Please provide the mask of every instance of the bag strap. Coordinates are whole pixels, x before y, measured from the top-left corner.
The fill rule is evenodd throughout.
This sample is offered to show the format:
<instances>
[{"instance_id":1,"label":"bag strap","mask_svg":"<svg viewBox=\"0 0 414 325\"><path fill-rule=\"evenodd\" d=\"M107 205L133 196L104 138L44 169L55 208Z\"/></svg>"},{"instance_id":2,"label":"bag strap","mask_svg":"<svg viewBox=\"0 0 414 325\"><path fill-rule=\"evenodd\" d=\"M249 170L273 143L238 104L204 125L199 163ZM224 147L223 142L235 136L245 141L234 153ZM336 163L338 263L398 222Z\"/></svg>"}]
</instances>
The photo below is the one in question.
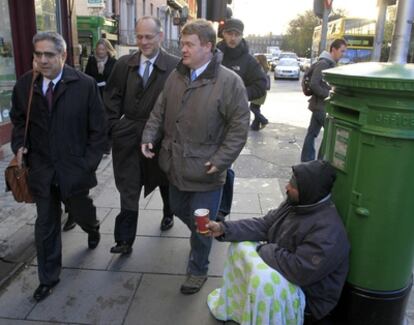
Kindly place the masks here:
<instances>
[{"instance_id":1,"label":"bag strap","mask_svg":"<svg viewBox=\"0 0 414 325\"><path fill-rule=\"evenodd\" d=\"M28 131L29 121L31 109L32 100L33 96L34 86L35 81L39 74L34 70L33 69L33 73L30 87L29 96L27 107L27 111L26 118L24 136L23 146L24 148L26 147L26 143Z\"/></svg>"}]
</instances>

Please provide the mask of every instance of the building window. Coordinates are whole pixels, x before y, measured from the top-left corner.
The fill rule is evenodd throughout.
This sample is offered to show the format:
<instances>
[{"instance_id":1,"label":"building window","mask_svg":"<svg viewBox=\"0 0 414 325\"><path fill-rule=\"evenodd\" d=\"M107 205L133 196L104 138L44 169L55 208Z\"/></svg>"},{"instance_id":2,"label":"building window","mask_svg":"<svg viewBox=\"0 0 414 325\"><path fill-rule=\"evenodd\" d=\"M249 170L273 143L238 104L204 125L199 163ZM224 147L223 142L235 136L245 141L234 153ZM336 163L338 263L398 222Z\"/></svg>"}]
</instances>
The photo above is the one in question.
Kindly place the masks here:
<instances>
[{"instance_id":1,"label":"building window","mask_svg":"<svg viewBox=\"0 0 414 325\"><path fill-rule=\"evenodd\" d=\"M143 9L143 16L147 15L146 14L146 0L144 0L142 1Z\"/></svg>"},{"instance_id":2,"label":"building window","mask_svg":"<svg viewBox=\"0 0 414 325\"><path fill-rule=\"evenodd\" d=\"M160 9L161 8L157 7L157 18L160 18Z\"/></svg>"},{"instance_id":3,"label":"building window","mask_svg":"<svg viewBox=\"0 0 414 325\"><path fill-rule=\"evenodd\" d=\"M11 104L11 96L14 84L16 79L15 70L11 29L8 1L0 1L0 17L2 17L2 22L0 25L0 124L9 121L9 115Z\"/></svg>"},{"instance_id":4,"label":"building window","mask_svg":"<svg viewBox=\"0 0 414 325\"><path fill-rule=\"evenodd\" d=\"M54 0L35 0L36 25L37 31L57 31L57 17L56 12L57 14L56 1Z\"/></svg>"},{"instance_id":5,"label":"building window","mask_svg":"<svg viewBox=\"0 0 414 325\"><path fill-rule=\"evenodd\" d=\"M154 9L154 6L151 2L150 7L150 15L153 16L154 12L153 13Z\"/></svg>"}]
</instances>

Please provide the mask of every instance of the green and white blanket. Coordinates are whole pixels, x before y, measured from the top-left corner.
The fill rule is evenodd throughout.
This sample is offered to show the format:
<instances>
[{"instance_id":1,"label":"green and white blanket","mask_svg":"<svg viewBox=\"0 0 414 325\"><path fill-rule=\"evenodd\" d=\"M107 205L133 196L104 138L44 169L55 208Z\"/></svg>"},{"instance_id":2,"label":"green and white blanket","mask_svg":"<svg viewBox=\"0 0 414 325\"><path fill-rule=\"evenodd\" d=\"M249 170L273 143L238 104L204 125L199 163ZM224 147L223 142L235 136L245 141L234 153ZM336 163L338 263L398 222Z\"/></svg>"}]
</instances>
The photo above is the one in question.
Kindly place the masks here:
<instances>
[{"instance_id":1,"label":"green and white blanket","mask_svg":"<svg viewBox=\"0 0 414 325\"><path fill-rule=\"evenodd\" d=\"M228 258L225 264L222 287L211 292L208 297L208 305L215 318L223 321L232 320L242 325L302 325L305 306L305 295L299 287L289 282L279 273L265 264L256 251L257 243L249 242L231 243L228 253Z\"/></svg>"}]
</instances>

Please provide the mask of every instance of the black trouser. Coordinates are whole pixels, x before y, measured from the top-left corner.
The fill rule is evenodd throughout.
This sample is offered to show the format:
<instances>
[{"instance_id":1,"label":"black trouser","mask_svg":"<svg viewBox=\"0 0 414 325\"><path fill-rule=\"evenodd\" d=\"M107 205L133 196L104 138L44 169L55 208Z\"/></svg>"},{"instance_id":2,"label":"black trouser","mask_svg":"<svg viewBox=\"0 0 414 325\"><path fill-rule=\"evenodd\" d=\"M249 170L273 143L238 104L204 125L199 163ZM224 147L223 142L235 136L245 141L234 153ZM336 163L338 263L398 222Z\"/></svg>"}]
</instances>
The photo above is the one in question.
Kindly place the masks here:
<instances>
[{"instance_id":1,"label":"black trouser","mask_svg":"<svg viewBox=\"0 0 414 325\"><path fill-rule=\"evenodd\" d=\"M35 197L37 212L37 216L35 224L35 241L37 253L38 269L38 275L40 284L51 285L56 282L59 278L62 262L61 224L61 198L58 186L52 185L50 191L50 196L45 198ZM89 232L95 230L99 225L96 215L96 209L88 195L89 191L85 191L65 200L65 204L73 214L75 221L84 231Z\"/></svg>"},{"instance_id":2,"label":"black trouser","mask_svg":"<svg viewBox=\"0 0 414 325\"><path fill-rule=\"evenodd\" d=\"M115 222L115 231L114 229L115 242L119 243L122 242L127 242L130 246L134 243L136 235L137 230L138 216L138 211L123 209L121 207L121 212L117 216ZM165 186L159 186L160 192L162 198L163 204L163 216L172 216L169 200L169 185ZM140 186L139 192L141 188Z\"/></svg>"},{"instance_id":3,"label":"black trouser","mask_svg":"<svg viewBox=\"0 0 414 325\"><path fill-rule=\"evenodd\" d=\"M252 123L252 126L255 126L260 127L260 123L265 124L269 123L268 122L268 121L261 112L260 107L262 106L252 103L250 103L250 109L253 113L254 115L254 119Z\"/></svg>"}]
</instances>

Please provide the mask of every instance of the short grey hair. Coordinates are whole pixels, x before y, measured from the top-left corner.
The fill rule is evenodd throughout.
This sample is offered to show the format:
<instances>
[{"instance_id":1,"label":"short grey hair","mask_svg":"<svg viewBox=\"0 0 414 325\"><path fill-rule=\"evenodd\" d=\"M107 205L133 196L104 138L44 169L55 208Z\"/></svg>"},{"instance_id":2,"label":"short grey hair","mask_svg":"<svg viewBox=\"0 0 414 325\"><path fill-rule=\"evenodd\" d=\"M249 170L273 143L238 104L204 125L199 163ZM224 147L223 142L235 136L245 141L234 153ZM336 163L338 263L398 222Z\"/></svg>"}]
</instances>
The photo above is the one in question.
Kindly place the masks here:
<instances>
[{"instance_id":1,"label":"short grey hair","mask_svg":"<svg viewBox=\"0 0 414 325\"><path fill-rule=\"evenodd\" d=\"M45 40L50 41L54 44L57 51L61 54L65 52L66 52L67 46L66 42L65 41L61 35L55 32L51 31L43 31L35 34L32 41L34 47L37 42L43 41Z\"/></svg>"},{"instance_id":2,"label":"short grey hair","mask_svg":"<svg viewBox=\"0 0 414 325\"><path fill-rule=\"evenodd\" d=\"M157 30L158 33L163 31L161 22L158 18L151 16L143 16L138 19L135 26L137 29L138 24L145 20L151 20L155 23Z\"/></svg>"}]
</instances>

